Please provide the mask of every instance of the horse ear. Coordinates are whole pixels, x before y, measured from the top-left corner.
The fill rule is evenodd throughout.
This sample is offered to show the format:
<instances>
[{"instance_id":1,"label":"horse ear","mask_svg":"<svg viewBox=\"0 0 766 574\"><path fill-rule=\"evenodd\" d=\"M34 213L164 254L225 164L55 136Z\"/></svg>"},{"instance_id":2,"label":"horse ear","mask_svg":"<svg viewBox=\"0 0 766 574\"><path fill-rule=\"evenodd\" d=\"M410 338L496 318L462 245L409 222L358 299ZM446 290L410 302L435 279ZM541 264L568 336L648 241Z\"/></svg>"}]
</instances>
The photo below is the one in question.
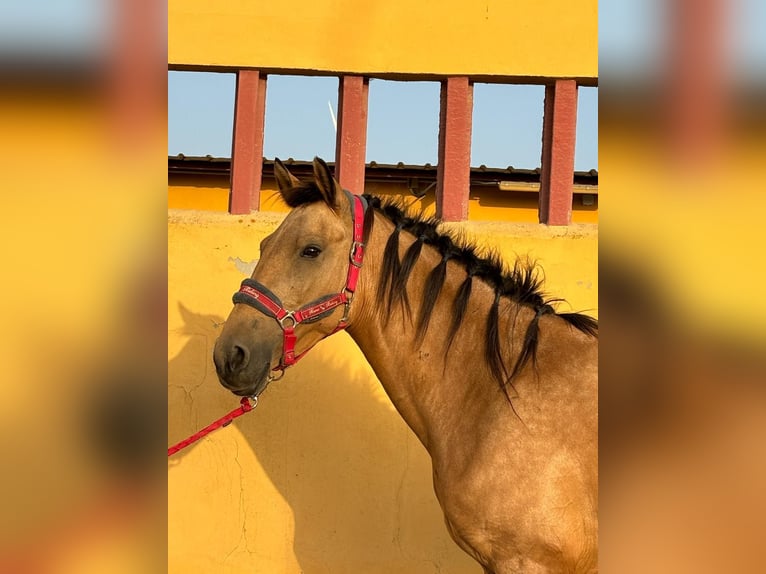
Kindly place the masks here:
<instances>
[{"instance_id":1,"label":"horse ear","mask_svg":"<svg viewBox=\"0 0 766 574\"><path fill-rule=\"evenodd\" d=\"M338 191L341 189L339 183L335 180L327 163L319 157L315 157L313 161L313 168L315 183L322 195L325 202L334 210L337 206Z\"/></svg>"},{"instance_id":2,"label":"horse ear","mask_svg":"<svg viewBox=\"0 0 766 574\"><path fill-rule=\"evenodd\" d=\"M275 158L274 167L274 173L280 194L284 197L286 191L295 187L300 184L300 180L291 174L282 162L277 158Z\"/></svg>"}]
</instances>

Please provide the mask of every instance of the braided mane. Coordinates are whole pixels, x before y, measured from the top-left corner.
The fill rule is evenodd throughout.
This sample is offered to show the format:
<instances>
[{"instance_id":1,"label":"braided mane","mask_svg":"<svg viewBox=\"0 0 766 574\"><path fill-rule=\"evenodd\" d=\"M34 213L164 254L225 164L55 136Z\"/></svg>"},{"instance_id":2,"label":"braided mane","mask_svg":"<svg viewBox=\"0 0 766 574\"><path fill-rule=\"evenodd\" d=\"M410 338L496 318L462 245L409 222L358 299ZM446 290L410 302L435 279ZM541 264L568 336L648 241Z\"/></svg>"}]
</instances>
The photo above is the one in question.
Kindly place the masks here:
<instances>
[{"instance_id":1,"label":"braided mane","mask_svg":"<svg viewBox=\"0 0 766 574\"><path fill-rule=\"evenodd\" d=\"M396 225L385 246L380 278L376 295L379 306L389 317L395 305L402 305L406 314L413 319L406 285L424 244L435 248L442 256L441 261L429 272L422 295L419 315L415 319L417 340L422 340L426 333L433 309L446 279L446 261L457 262L465 268L466 276L453 302L451 322L447 335L447 351L451 346L464 318L472 290L474 278L482 279L494 289L495 297L487 316L485 357L493 375L504 391L529 361L535 362L539 331L539 318L547 313L558 316L579 330L592 336L598 336L598 322L591 317L578 313L557 313L551 304L561 299L546 299L541 290L542 281L533 263L517 259L509 269L495 250L480 256L475 244L455 235L438 230L441 219L409 214L402 202L364 195L370 206ZM526 331L522 348L514 364L510 367L504 359L500 344L499 315L499 303L504 297L534 310L535 314ZM410 233L416 238L399 260L399 238L402 231Z\"/></svg>"}]
</instances>

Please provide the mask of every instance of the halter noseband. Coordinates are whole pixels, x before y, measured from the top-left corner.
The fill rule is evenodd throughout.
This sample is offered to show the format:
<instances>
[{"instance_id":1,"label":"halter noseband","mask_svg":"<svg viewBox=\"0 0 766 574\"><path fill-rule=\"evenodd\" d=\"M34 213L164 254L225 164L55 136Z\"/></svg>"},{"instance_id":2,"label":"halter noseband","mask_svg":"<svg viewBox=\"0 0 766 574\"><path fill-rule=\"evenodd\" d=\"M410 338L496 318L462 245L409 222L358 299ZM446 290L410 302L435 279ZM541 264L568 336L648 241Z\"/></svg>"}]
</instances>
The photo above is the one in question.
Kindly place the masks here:
<instances>
[{"instance_id":1,"label":"halter noseband","mask_svg":"<svg viewBox=\"0 0 766 574\"><path fill-rule=\"evenodd\" d=\"M283 350L280 364L272 370L284 372L287 367L293 365L309 351L311 347L296 356L295 351L296 340L295 327L301 323L310 323L326 317L337 307L345 305L343 315L336 327L326 337L346 328L348 324L350 306L353 300L364 255L364 217L367 206L365 199L344 190L350 200L353 222L353 239L349 255L349 264L345 286L340 292L323 296L293 311L285 309L280 299L271 291L260 283L252 279L243 279L240 289L233 295L233 302L246 304L275 319L283 332ZM271 381L282 377L276 377L271 376Z\"/></svg>"}]
</instances>

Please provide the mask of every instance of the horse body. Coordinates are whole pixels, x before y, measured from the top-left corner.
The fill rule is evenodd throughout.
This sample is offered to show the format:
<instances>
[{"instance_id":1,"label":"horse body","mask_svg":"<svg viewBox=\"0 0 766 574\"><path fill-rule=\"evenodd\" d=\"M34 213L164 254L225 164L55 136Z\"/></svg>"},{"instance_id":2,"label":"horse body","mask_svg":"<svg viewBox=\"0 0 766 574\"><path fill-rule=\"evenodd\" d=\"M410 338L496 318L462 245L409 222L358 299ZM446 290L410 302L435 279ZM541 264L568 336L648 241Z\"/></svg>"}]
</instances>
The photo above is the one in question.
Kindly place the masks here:
<instances>
[{"instance_id":1,"label":"horse body","mask_svg":"<svg viewBox=\"0 0 766 574\"><path fill-rule=\"evenodd\" d=\"M482 321L467 322L461 327L449 353L445 354L447 326L443 323L465 273L450 268L429 328L430 336L418 343L403 311L387 316L376 311L374 281L379 273L365 274L356 303L360 316L349 329L400 414L422 442L432 458L434 487L453 539L490 572L585 572L595 569L597 466L597 431L596 346L593 338L580 332L553 315L542 317L537 372L529 370L514 381L513 411L504 392L496 384L483 359L485 334ZM516 335L511 347L520 348L532 312L508 301L501 330ZM486 285L476 285L467 312L484 318L494 295ZM427 271L439 262L439 255L424 252L418 263L426 272L413 272L409 288L415 293L423 291ZM375 253L391 232L385 221L376 221L368 248ZM412 300L412 316L419 315L417 300ZM410 243L401 245L402 256Z\"/></svg>"},{"instance_id":2,"label":"horse body","mask_svg":"<svg viewBox=\"0 0 766 574\"><path fill-rule=\"evenodd\" d=\"M366 259L349 313L348 331L365 355L396 408L432 457L434 488L452 538L489 573L536 572L591 572L597 569L597 340L538 303L534 306L499 295L498 287L483 281L472 281L460 321L455 322L455 308L467 281L465 256L457 254L454 261L435 248L423 247L428 230L420 226L421 236L399 233L404 224L392 222L382 208L367 217ZM261 261L252 276L295 308L338 288L338 280L347 264L350 238L346 201L323 162L315 162L315 188L302 187L305 193L319 192L322 201L305 201L290 194L300 184L280 165L277 179L285 201L298 206L262 247ZM281 333L275 322L247 305L236 305L215 348L216 365L223 384L238 394L260 393L268 383L268 370L280 362ZM518 369L499 364L505 380L497 385L497 370L487 358L490 333L486 317L496 310L502 352L511 356L531 347L531 360ZM402 237L390 252L400 264L413 263L402 292L392 275L386 297L380 285L386 274L386 252L394 232ZM297 343L298 352L332 332L339 312L306 326ZM443 280L432 303L413 295L434 289L431 274L442 263L444 267ZM293 253L300 253L285 281L285 267L272 260L279 250L283 262ZM312 255L311 245L320 251L324 273L317 274ZM531 335L536 335L536 344L529 346ZM540 329L532 334L531 324Z\"/></svg>"}]
</instances>

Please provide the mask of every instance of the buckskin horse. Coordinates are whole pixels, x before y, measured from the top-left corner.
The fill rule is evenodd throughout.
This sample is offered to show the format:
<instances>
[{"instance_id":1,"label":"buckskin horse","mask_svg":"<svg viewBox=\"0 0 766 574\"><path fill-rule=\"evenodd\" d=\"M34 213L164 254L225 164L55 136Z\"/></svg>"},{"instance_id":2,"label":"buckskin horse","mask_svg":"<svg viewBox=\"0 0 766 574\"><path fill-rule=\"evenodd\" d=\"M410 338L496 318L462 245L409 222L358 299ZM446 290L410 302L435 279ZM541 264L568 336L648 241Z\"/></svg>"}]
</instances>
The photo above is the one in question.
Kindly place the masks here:
<instances>
[{"instance_id":1,"label":"buckskin horse","mask_svg":"<svg viewBox=\"0 0 766 574\"><path fill-rule=\"evenodd\" d=\"M234 297L235 305L214 348L214 361L221 384L237 395L255 397L320 340L344 327L358 344L396 408L431 456L434 488L451 537L489 573L597 572L597 342L598 324L592 317L577 313L559 313L543 295L535 266L520 260L507 268L497 254L481 252L464 238L441 231L438 219L409 214L400 203L342 190L325 162L315 157L313 181L298 181L278 159L274 169L281 197L292 209L278 228L261 243L261 257L250 279L245 279Z\"/></svg>"}]
</instances>

